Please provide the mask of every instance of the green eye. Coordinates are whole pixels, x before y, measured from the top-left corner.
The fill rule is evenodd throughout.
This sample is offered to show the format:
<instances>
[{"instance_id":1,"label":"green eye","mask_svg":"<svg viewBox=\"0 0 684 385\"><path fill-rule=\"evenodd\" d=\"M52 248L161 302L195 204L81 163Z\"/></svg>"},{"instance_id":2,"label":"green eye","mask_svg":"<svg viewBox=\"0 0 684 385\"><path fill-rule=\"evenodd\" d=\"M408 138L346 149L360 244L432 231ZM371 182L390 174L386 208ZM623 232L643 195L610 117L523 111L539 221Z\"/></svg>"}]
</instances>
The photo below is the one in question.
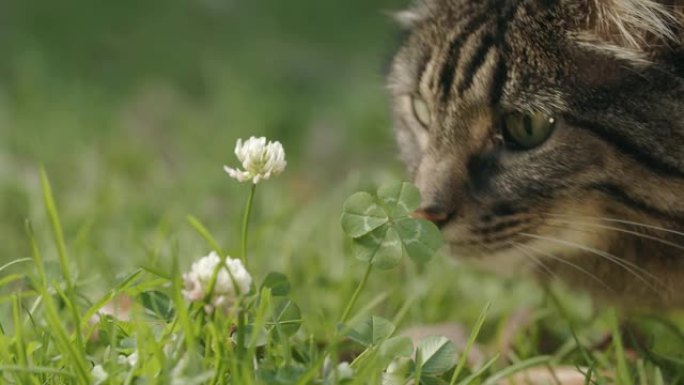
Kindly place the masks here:
<instances>
[{"instance_id":1,"label":"green eye","mask_svg":"<svg viewBox=\"0 0 684 385\"><path fill-rule=\"evenodd\" d=\"M503 134L508 144L517 149L529 150L542 144L551 136L556 124L556 118L542 113L527 114L517 113L511 113L504 116L503 121Z\"/></svg>"},{"instance_id":2,"label":"green eye","mask_svg":"<svg viewBox=\"0 0 684 385\"><path fill-rule=\"evenodd\" d=\"M427 104L424 99L419 96L413 96L411 101L412 105L413 113L415 117L423 127L427 128L430 124L431 118L431 113Z\"/></svg>"}]
</instances>

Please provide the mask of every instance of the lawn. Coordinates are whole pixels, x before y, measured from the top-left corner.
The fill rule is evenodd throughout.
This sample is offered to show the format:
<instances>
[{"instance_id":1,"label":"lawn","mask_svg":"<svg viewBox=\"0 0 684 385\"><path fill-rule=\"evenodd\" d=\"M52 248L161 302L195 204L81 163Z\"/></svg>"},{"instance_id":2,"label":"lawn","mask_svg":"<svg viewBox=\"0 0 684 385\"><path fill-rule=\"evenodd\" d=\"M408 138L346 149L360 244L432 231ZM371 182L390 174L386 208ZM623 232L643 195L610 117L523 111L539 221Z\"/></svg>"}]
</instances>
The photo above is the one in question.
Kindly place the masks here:
<instances>
[{"instance_id":1,"label":"lawn","mask_svg":"<svg viewBox=\"0 0 684 385\"><path fill-rule=\"evenodd\" d=\"M17 384L200 384L407 384L414 378L425 384L503 383L508 375L529 368L563 367L559 374L586 372L586 384L684 384L684 317L681 313L626 315L603 306L558 284L545 289L528 277L496 277L438 253L427 263L404 258L394 268L366 270L369 264L356 258L356 244L340 225L345 201L358 190L374 194L378 187L405 179L393 142L383 75L400 34L385 12L406 5L398 0L326 2L310 0L219 1L215 0L94 2L81 0L40 4L31 1L9 0L0 4L3 26L0 41L0 297L0 383ZM228 310L211 312L183 297L183 276L197 260L215 250L233 258L242 258L243 215L251 186L231 179L222 167L240 165L233 152L237 138L263 136L282 142L289 163L283 174L258 184L250 220L246 261L253 288ZM436 337L424 340L415 353L400 332L414 325L462 324L465 338L477 340L466 361L462 346ZM638 328L638 344L629 333L609 341L606 336ZM519 329L511 328L523 313L527 322ZM118 306L127 314L103 314Z\"/></svg>"}]
</instances>

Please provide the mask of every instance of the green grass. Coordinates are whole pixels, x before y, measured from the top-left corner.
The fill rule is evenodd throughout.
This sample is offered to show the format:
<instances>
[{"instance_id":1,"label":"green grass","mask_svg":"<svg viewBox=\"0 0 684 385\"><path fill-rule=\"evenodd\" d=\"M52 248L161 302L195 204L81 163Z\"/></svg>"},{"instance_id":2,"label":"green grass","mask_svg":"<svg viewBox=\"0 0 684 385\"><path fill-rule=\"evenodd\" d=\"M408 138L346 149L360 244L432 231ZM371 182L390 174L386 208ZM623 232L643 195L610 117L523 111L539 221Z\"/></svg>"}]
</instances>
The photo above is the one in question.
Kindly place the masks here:
<instances>
[{"instance_id":1,"label":"green grass","mask_svg":"<svg viewBox=\"0 0 684 385\"><path fill-rule=\"evenodd\" d=\"M372 271L354 260L333 211L341 210L340 190L320 199L321 203L271 220L265 214L252 226L254 237L248 245L249 267L256 281L253 291L228 312L205 313L202 306L189 303L183 296L181 274L187 267L179 265L181 250L178 240L167 240L172 246L149 256L136 268L117 276L110 287L100 282L101 276L89 277L70 257L69 242L64 236L55 197L45 172L40 175L46 219L53 234L51 242L38 242L31 224L26 225L26 239L32 251L32 269L25 258L2 267L3 274L17 270L3 286L9 319L2 322L0 353L3 380L8 383L97 383L95 364L108 374L106 383L210 383L214 384L405 383L411 376L425 383L463 384L476 383L492 384L533 367L575 366L588 373L587 384L627 384L680 383L682 372L676 355L659 354L657 345L639 354L639 360L629 358L621 337L614 339L611 347L589 352L586 347L599 340L603 331L621 335L615 313L595 310L585 300L556 287L550 297L532 282L505 282L441 257L423 266L404 261L399 269ZM411 343L396 334L396 327L449 320L472 326L466 352L475 344L495 346L502 333L500 325L512 311L525 304L533 309L533 323L519 332L511 351L485 350L489 362L472 365L445 340L424 341L413 358ZM198 218L190 217L185 226L196 233L192 246L205 251L220 244ZM99 315L99 322L90 321L107 303L122 296L133 299L129 317ZM653 334L682 340L680 333L667 322L647 320L668 330ZM42 250L54 245L57 263L52 272ZM279 186L271 182L262 184L256 196L258 202ZM394 323L374 317L370 328L362 326L369 315L395 319ZM331 370L344 361L352 363L350 369ZM349 319L348 326L340 327L336 321ZM306 230L301 221L317 223ZM139 358L131 364L126 357L134 354ZM277 269L285 274L266 275Z\"/></svg>"},{"instance_id":2,"label":"green grass","mask_svg":"<svg viewBox=\"0 0 684 385\"><path fill-rule=\"evenodd\" d=\"M467 326L472 342L484 350L484 360L474 365L457 352L439 384L491 383L526 367L565 365L592 372L595 384L683 384L684 317L681 313L634 316L631 322L644 336L627 336L598 351L589 348L607 335L620 333L613 311L594 304L585 296L555 284L552 295L526 277L497 278L441 254L421 266L405 259L394 271L373 270L348 315L353 326L373 315L388 320L397 330L368 346L343 338L338 325L368 266L354 258L352 244L339 225L344 201L352 193L404 178L392 142L382 70L395 44L396 29L381 11L403 7L403 1L285 2L278 0L220 2L206 1L124 1L107 3L73 0L54 5L15 0L6 3L7 23L0 44L5 59L0 65L0 161L0 384L89 383L93 365L102 364L112 384L192 382L245 384L270 383L304 384L322 382L322 370L339 361L354 362L352 384L378 383L390 357L405 356L396 334L405 327L449 321ZM271 271L281 272L290 282L288 297L301 313L272 322L271 314L286 305L273 287L250 298L248 324L271 329L262 342L256 332L243 336L249 343L243 350L230 340L230 329L240 321L237 313L208 317L182 297L182 275L196 259L215 249L240 257L243 210L250 188L231 181L221 169L224 164L236 165L232 150L237 138L263 134L283 142L290 162L285 174L257 190L247 246L250 269L258 289ZM530 308L532 323L515 336L511 352L498 351L506 322L518 308ZM107 303L123 295L133 300L130 320L102 315L98 324L89 322ZM392 372L412 371L409 357L395 361ZM633 338L646 340L648 349L632 352ZM137 350L139 359L133 367L122 359ZM302 326L292 335L289 331L299 318ZM253 358L258 357L259 376L254 372ZM327 383L343 382L342 372Z\"/></svg>"}]
</instances>

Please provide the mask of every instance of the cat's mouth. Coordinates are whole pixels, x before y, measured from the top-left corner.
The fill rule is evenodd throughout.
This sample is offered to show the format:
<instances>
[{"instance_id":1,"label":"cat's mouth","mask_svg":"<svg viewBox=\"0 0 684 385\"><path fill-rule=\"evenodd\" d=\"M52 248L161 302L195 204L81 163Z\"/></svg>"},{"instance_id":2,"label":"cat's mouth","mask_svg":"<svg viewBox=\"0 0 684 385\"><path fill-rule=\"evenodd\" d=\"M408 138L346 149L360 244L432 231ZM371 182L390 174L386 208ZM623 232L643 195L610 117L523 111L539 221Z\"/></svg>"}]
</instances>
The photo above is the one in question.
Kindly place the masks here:
<instances>
[{"instance_id":1,"label":"cat's mouth","mask_svg":"<svg viewBox=\"0 0 684 385\"><path fill-rule=\"evenodd\" d=\"M545 223L542 216L532 214L526 211L517 211L508 215L498 216L491 214L481 215L474 218L462 217L455 217L441 227L447 243L450 247L453 254L460 257L480 259L518 247L522 247L529 242L531 236L536 235L540 227Z\"/></svg>"},{"instance_id":2,"label":"cat's mouth","mask_svg":"<svg viewBox=\"0 0 684 385\"><path fill-rule=\"evenodd\" d=\"M453 256L475 262L481 266L508 274L536 268L546 260L552 259L565 258L572 254L572 250L577 250L595 243L600 234L595 231L566 226L568 219L561 219L567 216L523 209L517 209L503 213L454 217L441 227L446 242Z\"/></svg>"},{"instance_id":3,"label":"cat's mouth","mask_svg":"<svg viewBox=\"0 0 684 385\"><path fill-rule=\"evenodd\" d=\"M521 212L516 214L499 217L489 215L477 217L470 220L466 218L454 218L441 228L451 255L486 270L505 276L511 276L535 270L537 262L535 257L529 257L533 254L532 248L536 249L530 236L535 236L543 225L543 219L539 216Z\"/></svg>"}]
</instances>

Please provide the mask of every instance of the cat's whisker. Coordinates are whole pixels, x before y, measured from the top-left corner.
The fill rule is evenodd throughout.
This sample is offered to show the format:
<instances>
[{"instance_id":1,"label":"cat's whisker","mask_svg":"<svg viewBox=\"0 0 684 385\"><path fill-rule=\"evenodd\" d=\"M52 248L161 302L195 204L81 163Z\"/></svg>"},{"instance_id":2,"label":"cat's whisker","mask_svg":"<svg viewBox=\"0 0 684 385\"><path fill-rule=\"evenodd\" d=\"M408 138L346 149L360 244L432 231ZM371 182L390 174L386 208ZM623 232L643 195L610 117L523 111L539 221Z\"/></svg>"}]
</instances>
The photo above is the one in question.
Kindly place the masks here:
<instances>
[{"instance_id":1,"label":"cat's whisker","mask_svg":"<svg viewBox=\"0 0 684 385\"><path fill-rule=\"evenodd\" d=\"M580 214L574 215L554 213L547 212L542 212L541 214L551 217L571 218L575 219L579 217L583 217L583 218L600 220L608 222L624 224L654 230L660 231L684 237L684 232L677 231L675 230L653 225L627 220L616 218L607 217L599 216L595 216Z\"/></svg>"},{"instance_id":2,"label":"cat's whisker","mask_svg":"<svg viewBox=\"0 0 684 385\"><path fill-rule=\"evenodd\" d=\"M552 254L543 252L537 248L517 242L513 242L513 246L517 248L523 248L535 253L571 267L577 270L586 275L598 283L606 289L611 292L616 293L616 290L608 285L596 275L576 264L570 261Z\"/></svg>"},{"instance_id":3,"label":"cat's whisker","mask_svg":"<svg viewBox=\"0 0 684 385\"><path fill-rule=\"evenodd\" d=\"M658 288L652 283L656 283L664 286L660 279L632 262L624 260L612 254L584 245L575 242L549 237L526 233L519 233L519 235L538 240L542 240L576 248L593 254L603 258L621 267L645 284L652 290L657 293L659 293ZM644 277L650 278L653 282L651 282Z\"/></svg>"},{"instance_id":4,"label":"cat's whisker","mask_svg":"<svg viewBox=\"0 0 684 385\"><path fill-rule=\"evenodd\" d=\"M519 247L521 244L514 242L510 242L509 245L517 249L526 257L537 266L543 270L550 278L554 279L558 279L557 275L549 268L545 265L541 259L532 254L528 251Z\"/></svg>"},{"instance_id":5,"label":"cat's whisker","mask_svg":"<svg viewBox=\"0 0 684 385\"><path fill-rule=\"evenodd\" d=\"M497 247L490 245L489 245L485 243L480 240L476 240L475 243L477 246L485 249L489 252L493 254L498 252ZM503 246L507 246L510 242L505 242L507 243L503 243ZM501 247L502 244L497 245Z\"/></svg>"},{"instance_id":6,"label":"cat's whisker","mask_svg":"<svg viewBox=\"0 0 684 385\"><path fill-rule=\"evenodd\" d=\"M573 225L584 226L593 228L604 229L618 232L633 235L639 238L651 240L680 250L684 250L684 245L668 241L658 237L629 230L617 227L611 226L602 225L593 223L558 219L553 219L556 221L567 224ZM564 226L556 226L549 224L542 224L543 226L552 227L571 228ZM580 230L582 229L572 228L570 229L576 230Z\"/></svg>"}]
</instances>

